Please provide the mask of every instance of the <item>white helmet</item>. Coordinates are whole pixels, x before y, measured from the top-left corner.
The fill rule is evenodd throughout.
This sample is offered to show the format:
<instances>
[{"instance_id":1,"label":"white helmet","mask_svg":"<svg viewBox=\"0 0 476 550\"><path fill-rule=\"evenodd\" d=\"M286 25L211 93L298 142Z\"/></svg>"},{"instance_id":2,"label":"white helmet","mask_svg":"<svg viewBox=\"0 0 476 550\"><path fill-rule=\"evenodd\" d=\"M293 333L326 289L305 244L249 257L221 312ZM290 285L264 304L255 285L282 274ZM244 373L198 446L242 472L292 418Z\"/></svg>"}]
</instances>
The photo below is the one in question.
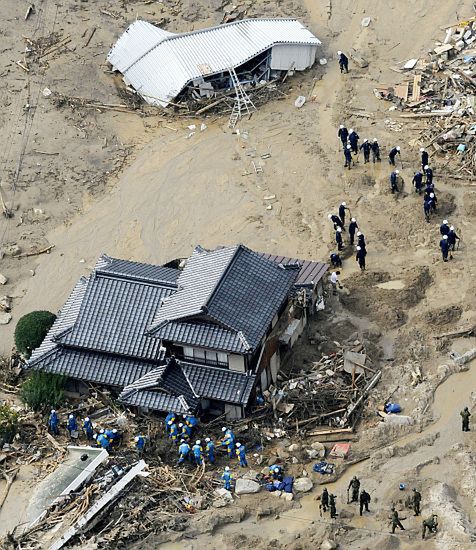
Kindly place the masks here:
<instances>
[{"instance_id":1,"label":"white helmet","mask_svg":"<svg viewBox=\"0 0 476 550\"><path fill-rule=\"evenodd\" d=\"M104 434L105 432L104 428L103 430L102 428L100 431L100 434Z\"/></svg>"},{"instance_id":2,"label":"white helmet","mask_svg":"<svg viewBox=\"0 0 476 550\"><path fill-rule=\"evenodd\" d=\"M237 442L235 446L238 448L241 447L241 443Z\"/></svg>"},{"instance_id":3,"label":"white helmet","mask_svg":"<svg viewBox=\"0 0 476 550\"><path fill-rule=\"evenodd\" d=\"M430 198L434 198L435 197L434 193L430 193Z\"/></svg>"},{"instance_id":4,"label":"white helmet","mask_svg":"<svg viewBox=\"0 0 476 550\"><path fill-rule=\"evenodd\" d=\"M420 152L425 152L425 149L424 148L420 148Z\"/></svg>"},{"instance_id":5,"label":"white helmet","mask_svg":"<svg viewBox=\"0 0 476 550\"><path fill-rule=\"evenodd\" d=\"M443 220L443 224L447 225L448 224L448 220L444 219L446 220Z\"/></svg>"},{"instance_id":6,"label":"white helmet","mask_svg":"<svg viewBox=\"0 0 476 550\"><path fill-rule=\"evenodd\" d=\"M337 54L340 55L342 54L342 51L338 51Z\"/></svg>"},{"instance_id":7,"label":"white helmet","mask_svg":"<svg viewBox=\"0 0 476 550\"><path fill-rule=\"evenodd\" d=\"M368 142L368 140L366 137L364 140L364 144L366 142Z\"/></svg>"},{"instance_id":8,"label":"white helmet","mask_svg":"<svg viewBox=\"0 0 476 550\"><path fill-rule=\"evenodd\" d=\"M225 468L225 471L229 471L230 469L229 465L228 467L227 465Z\"/></svg>"},{"instance_id":9,"label":"white helmet","mask_svg":"<svg viewBox=\"0 0 476 550\"><path fill-rule=\"evenodd\" d=\"M170 427L173 423L173 422L171 419L169 422L168 420L168 424Z\"/></svg>"},{"instance_id":10,"label":"white helmet","mask_svg":"<svg viewBox=\"0 0 476 550\"><path fill-rule=\"evenodd\" d=\"M222 432L226 432L227 428L226 427L222 427Z\"/></svg>"},{"instance_id":11,"label":"white helmet","mask_svg":"<svg viewBox=\"0 0 476 550\"><path fill-rule=\"evenodd\" d=\"M356 247L357 251L360 251L362 249L360 248L362 247L358 246Z\"/></svg>"},{"instance_id":12,"label":"white helmet","mask_svg":"<svg viewBox=\"0 0 476 550\"><path fill-rule=\"evenodd\" d=\"M186 419L187 417L188 416L184 414L183 413L182 418Z\"/></svg>"},{"instance_id":13,"label":"white helmet","mask_svg":"<svg viewBox=\"0 0 476 550\"><path fill-rule=\"evenodd\" d=\"M74 416L75 415L71 414L69 416L70 419L74 418Z\"/></svg>"},{"instance_id":14,"label":"white helmet","mask_svg":"<svg viewBox=\"0 0 476 550\"><path fill-rule=\"evenodd\" d=\"M448 237L449 236L445 235L444 234L443 239L448 239Z\"/></svg>"},{"instance_id":15,"label":"white helmet","mask_svg":"<svg viewBox=\"0 0 476 550\"><path fill-rule=\"evenodd\" d=\"M340 129L344 129L344 125L341 124L340 127Z\"/></svg>"},{"instance_id":16,"label":"white helmet","mask_svg":"<svg viewBox=\"0 0 476 550\"><path fill-rule=\"evenodd\" d=\"M205 442L210 442L210 438L208 436L206 439L205 437Z\"/></svg>"},{"instance_id":17,"label":"white helmet","mask_svg":"<svg viewBox=\"0 0 476 550\"><path fill-rule=\"evenodd\" d=\"M184 443L185 441L186 440L182 439L181 438L180 443Z\"/></svg>"},{"instance_id":18,"label":"white helmet","mask_svg":"<svg viewBox=\"0 0 476 550\"><path fill-rule=\"evenodd\" d=\"M97 439L98 435L97 437L97 434L94 434L93 437L93 439Z\"/></svg>"},{"instance_id":19,"label":"white helmet","mask_svg":"<svg viewBox=\"0 0 476 550\"><path fill-rule=\"evenodd\" d=\"M336 231L339 232L343 231L342 230L341 227L337 227Z\"/></svg>"},{"instance_id":20,"label":"white helmet","mask_svg":"<svg viewBox=\"0 0 476 550\"><path fill-rule=\"evenodd\" d=\"M330 214L328 214L328 218L329 220L332 219L332 215ZM222 428L222 431L225 431L226 429L227 428Z\"/></svg>"},{"instance_id":21,"label":"white helmet","mask_svg":"<svg viewBox=\"0 0 476 550\"><path fill-rule=\"evenodd\" d=\"M351 133L355 131L351 128L349 131L349 133Z\"/></svg>"},{"instance_id":22,"label":"white helmet","mask_svg":"<svg viewBox=\"0 0 476 550\"><path fill-rule=\"evenodd\" d=\"M341 204L342 206L346 206L346 202L342 202Z\"/></svg>"},{"instance_id":23,"label":"white helmet","mask_svg":"<svg viewBox=\"0 0 476 550\"><path fill-rule=\"evenodd\" d=\"M427 165L423 168L426 170L430 169L429 168L429 165Z\"/></svg>"},{"instance_id":24,"label":"white helmet","mask_svg":"<svg viewBox=\"0 0 476 550\"><path fill-rule=\"evenodd\" d=\"M277 473L279 473L279 469L277 466L275 469L274 467L274 472Z\"/></svg>"},{"instance_id":25,"label":"white helmet","mask_svg":"<svg viewBox=\"0 0 476 550\"><path fill-rule=\"evenodd\" d=\"M377 138L373 138L373 142L377 142L378 141Z\"/></svg>"},{"instance_id":26,"label":"white helmet","mask_svg":"<svg viewBox=\"0 0 476 550\"><path fill-rule=\"evenodd\" d=\"M399 175L397 174L399 174L399 170L397 170L399 169L395 170L395 174Z\"/></svg>"},{"instance_id":27,"label":"white helmet","mask_svg":"<svg viewBox=\"0 0 476 550\"><path fill-rule=\"evenodd\" d=\"M113 433L115 434L119 431L117 429L113 429L112 432Z\"/></svg>"},{"instance_id":28,"label":"white helmet","mask_svg":"<svg viewBox=\"0 0 476 550\"><path fill-rule=\"evenodd\" d=\"M196 445L200 445L201 444L201 440L196 440Z\"/></svg>"},{"instance_id":29,"label":"white helmet","mask_svg":"<svg viewBox=\"0 0 476 550\"><path fill-rule=\"evenodd\" d=\"M396 149L398 151L400 151L400 146L397 146Z\"/></svg>"},{"instance_id":30,"label":"white helmet","mask_svg":"<svg viewBox=\"0 0 476 550\"><path fill-rule=\"evenodd\" d=\"M454 226L450 226L450 231L454 231Z\"/></svg>"},{"instance_id":31,"label":"white helmet","mask_svg":"<svg viewBox=\"0 0 476 550\"><path fill-rule=\"evenodd\" d=\"M88 418L87 416L84 420L86 421L84 422L89 422L90 420L89 416Z\"/></svg>"},{"instance_id":32,"label":"white helmet","mask_svg":"<svg viewBox=\"0 0 476 550\"><path fill-rule=\"evenodd\" d=\"M183 427L183 423L179 423L179 427L182 428Z\"/></svg>"},{"instance_id":33,"label":"white helmet","mask_svg":"<svg viewBox=\"0 0 476 550\"><path fill-rule=\"evenodd\" d=\"M357 236L361 236L362 234L359 230L357 233Z\"/></svg>"},{"instance_id":34,"label":"white helmet","mask_svg":"<svg viewBox=\"0 0 476 550\"><path fill-rule=\"evenodd\" d=\"M356 222L356 219L355 218L351 218L352 223L353 222Z\"/></svg>"},{"instance_id":35,"label":"white helmet","mask_svg":"<svg viewBox=\"0 0 476 550\"><path fill-rule=\"evenodd\" d=\"M347 145L347 149L351 149L351 145L349 145L351 144Z\"/></svg>"}]
</instances>

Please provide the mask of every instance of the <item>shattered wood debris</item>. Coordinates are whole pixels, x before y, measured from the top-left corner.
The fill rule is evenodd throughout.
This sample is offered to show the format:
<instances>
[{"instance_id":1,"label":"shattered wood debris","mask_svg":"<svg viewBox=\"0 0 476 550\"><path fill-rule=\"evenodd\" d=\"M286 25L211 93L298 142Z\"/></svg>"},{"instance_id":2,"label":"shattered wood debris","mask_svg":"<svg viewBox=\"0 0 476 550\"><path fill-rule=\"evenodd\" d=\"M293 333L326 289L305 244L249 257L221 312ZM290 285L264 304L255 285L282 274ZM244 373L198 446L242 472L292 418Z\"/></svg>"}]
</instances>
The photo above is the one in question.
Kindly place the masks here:
<instances>
[{"instance_id":1,"label":"shattered wood debris","mask_svg":"<svg viewBox=\"0 0 476 550\"><path fill-rule=\"evenodd\" d=\"M455 177L473 177L476 166L476 133L475 110L476 84L476 18L468 20L447 28L443 42L438 42L433 50L429 52L427 59L414 59L404 64L402 69L392 69L409 75L404 81L393 86L378 86L373 91L378 98L394 102L397 108L409 112L401 115L400 119L428 119L428 126L421 134L418 140L422 147L432 148L438 154L445 155L447 160L457 161L460 166L452 171ZM410 71L415 74L409 76Z\"/></svg>"}]
</instances>

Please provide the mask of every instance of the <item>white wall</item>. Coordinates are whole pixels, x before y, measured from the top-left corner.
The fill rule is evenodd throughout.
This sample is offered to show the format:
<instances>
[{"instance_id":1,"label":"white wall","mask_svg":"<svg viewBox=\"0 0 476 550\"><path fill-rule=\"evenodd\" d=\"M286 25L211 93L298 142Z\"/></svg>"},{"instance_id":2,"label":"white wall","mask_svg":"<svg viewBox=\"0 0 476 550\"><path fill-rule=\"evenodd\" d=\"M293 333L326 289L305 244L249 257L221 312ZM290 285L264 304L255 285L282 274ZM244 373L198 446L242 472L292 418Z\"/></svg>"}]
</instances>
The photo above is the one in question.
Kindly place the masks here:
<instances>
[{"instance_id":1,"label":"white wall","mask_svg":"<svg viewBox=\"0 0 476 550\"><path fill-rule=\"evenodd\" d=\"M234 371L241 372L246 372L245 365L245 360L244 356L234 354L230 354L228 357L229 363L229 369Z\"/></svg>"},{"instance_id":2,"label":"white wall","mask_svg":"<svg viewBox=\"0 0 476 550\"><path fill-rule=\"evenodd\" d=\"M294 62L294 70L303 70L312 66L315 60L317 50L317 46L295 45L277 45L272 48L271 57L271 69L278 70L289 70Z\"/></svg>"}]
</instances>

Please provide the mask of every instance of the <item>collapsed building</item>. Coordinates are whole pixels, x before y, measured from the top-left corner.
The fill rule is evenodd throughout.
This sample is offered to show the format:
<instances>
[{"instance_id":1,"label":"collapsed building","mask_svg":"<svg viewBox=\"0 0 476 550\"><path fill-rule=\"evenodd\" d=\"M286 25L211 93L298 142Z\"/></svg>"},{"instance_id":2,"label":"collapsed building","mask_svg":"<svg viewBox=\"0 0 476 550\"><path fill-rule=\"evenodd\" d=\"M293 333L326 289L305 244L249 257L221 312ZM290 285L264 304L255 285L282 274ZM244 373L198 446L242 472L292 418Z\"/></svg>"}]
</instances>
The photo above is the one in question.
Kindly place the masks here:
<instances>
[{"instance_id":1,"label":"collapsed building","mask_svg":"<svg viewBox=\"0 0 476 550\"><path fill-rule=\"evenodd\" d=\"M177 34L159 28L145 21L139 20L132 23L111 49L107 58L113 70L121 73L126 84L131 87L149 104L164 107L175 104L188 97L193 99L212 98L221 93L231 90L239 83L247 88L251 88L263 82L277 79L290 72L308 69L314 64L320 41L296 19L247 19L214 27Z\"/></svg>"},{"instance_id":2,"label":"collapsed building","mask_svg":"<svg viewBox=\"0 0 476 550\"><path fill-rule=\"evenodd\" d=\"M197 247L182 269L144 264L101 256L90 276L79 280L40 347L33 351L27 367L69 377L69 389L85 394L90 383L108 386L127 405L146 411L207 412L214 415L226 414L229 419L243 417L257 394L276 382L282 358L290 349L314 312L322 306L322 279L327 269L327 264L254 252L242 245L209 250Z\"/></svg>"}]
</instances>

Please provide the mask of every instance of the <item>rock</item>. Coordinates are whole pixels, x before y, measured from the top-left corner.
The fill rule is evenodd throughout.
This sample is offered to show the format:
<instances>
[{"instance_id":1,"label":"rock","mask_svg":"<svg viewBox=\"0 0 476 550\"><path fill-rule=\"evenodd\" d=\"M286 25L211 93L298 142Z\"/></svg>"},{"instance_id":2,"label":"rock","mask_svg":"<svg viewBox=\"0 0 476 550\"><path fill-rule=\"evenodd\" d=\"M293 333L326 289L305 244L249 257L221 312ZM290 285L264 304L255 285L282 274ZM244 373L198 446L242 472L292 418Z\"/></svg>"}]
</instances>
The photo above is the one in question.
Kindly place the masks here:
<instances>
[{"instance_id":1,"label":"rock","mask_svg":"<svg viewBox=\"0 0 476 550\"><path fill-rule=\"evenodd\" d=\"M15 244L11 244L13 245L6 245L2 250L2 251L5 255L14 257L20 255L22 251L20 247Z\"/></svg>"},{"instance_id":2,"label":"rock","mask_svg":"<svg viewBox=\"0 0 476 550\"><path fill-rule=\"evenodd\" d=\"M215 496L220 497L218 498L223 498L227 500L233 500L233 498L231 492L223 488L219 488L214 491Z\"/></svg>"},{"instance_id":3,"label":"rock","mask_svg":"<svg viewBox=\"0 0 476 550\"><path fill-rule=\"evenodd\" d=\"M1 283L3 285L7 283L8 279L4 275L0 273L0 285Z\"/></svg>"},{"instance_id":4,"label":"rock","mask_svg":"<svg viewBox=\"0 0 476 550\"><path fill-rule=\"evenodd\" d=\"M282 492L283 491L278 490L271 492L271 495L279 498L280 496L281 498Z\"/></svg>"},{"instance_id":5,"label":"rock","mask_svg":"<svg viewBox=\"0 0 476 550\"><path fill-rule=\"evenodd\" d=\"M283 449L279 449L278 447L277 452L277 456L282 459L286 459L290 457L290 453L287 451Z\"/></svg>"},{"instance_id":6,"label":"rock","mask_svg":"<svg viewBox=\"0 0 476 550\"><path fill-rule=\"evenodd\" d=\"M294 484L293 487L296 492L307 492L313 489L313 484L312 480L308 477L302 477L294 480Z\"/></svg>"},{"instance_id":7,"label":"rock","mask_svg":"<svg viewBox=\"0 0 476 550\"><path fill-rule=\"evenodd\" d=\"M11 310L12 300L11 298L7 296L2 296L4 297L0 297L0 311L4 311L8 312Z\"/></svg>"},{"instance_id":8,"label":"rock","mask_svg":"<svg viewBox=\"0 0 476 550\"><path fill-rule=\"evenodd\" d=\"M340 509L342 510L339 510L339 518L344 519L349 519L353 518L355 514L352 512L344 509Z\"/></svg>"},{"instance_id":9,"label":"rock","mask_svg":"<svg viewBox=\"0 0 476 550\"><path fill-rule=\"evenodd\" d=\"M298 464L299 462L298 458L294 456L292 458L292 464Z\"/></svg>"},{"instance_id":10,"label":"rock","mask_svg":"<svg viewBox=\"0 0 476 550\"><path fill-rule=\"evenodd\" d=\"M328 539L325 539L321 544L320 549L323 550L334 550L337 548L337 544L335 542Z\"/></svg>"},{"instance_id":11,"label":"rock","mask_svg":"<svg viewBox=\"0 0 476 550\"><path fill-rule=\"evenodd\" d=\"M321 458L323 458L325 457L326 449L324 445L322 443L318 442L315 442L311 444L311 449L312 449L318 452L318 456Z\"/></svg>"},{"instance_id":12,"label":"rock","mask_svg":"<svg viewBox=\"0 0 476 550\"><path fill-rule=\"evenodd\" d=\"M4 325L8 324L11 320L12 319L12 315L10 313L6 312L1 312L0 310L0 325Z\"/></svg>"},{"instance_id":13,"label":"rock","mask_svg":"<svg viewBox=\"0 0 476 550\"><path fill-rule=\"evenodd\" d=\"M294 497L295 496L291 493L288 493L284 492L281 494L281 498L287 501L292 501Z\"/></svg>"},{"instance_id":14,"label":"rock","mask_svg":"<svg viewBox=\"0 0 476 550\"><path fill-rule=\"evenodd\" d=\"M319 456L319 452L317 450L311 449L306 449L306 453L307 453L309 458L312 459L314 459L318 457Z\"/></svg>"},{"instance_id":15,"label":"rock","mask_svg":"<svg viewBox=\"0 0 476 550\"><path fill-rule=\"evenodd\" d=\"M257 472L254 470L249 470L243 475L243 479L247 479L251 480L256 481L256 477L258 476L258 472Z\"/></svg>"},{"instance_id":16,"label":"rock","mask_svg":"<svg viewBox=\"0 0 476 550\"><path fill-rule=\"evenodd\" d=\"M260 486L256 481L241 478L236 480L235 489L235 493L238 495L250 494L259 492Z\"/></svg>"},{"instance_id":17,"label":"rock","mask_svg":"<svg viewBox=\"0 0 476 550\"><path fill-rule=\"evenodd\" d=\"M293 443L288 447L288 451L292 453L293 452L300 451L302 447L301 445L297 443Z\"/></svg>"}]
</instances>

